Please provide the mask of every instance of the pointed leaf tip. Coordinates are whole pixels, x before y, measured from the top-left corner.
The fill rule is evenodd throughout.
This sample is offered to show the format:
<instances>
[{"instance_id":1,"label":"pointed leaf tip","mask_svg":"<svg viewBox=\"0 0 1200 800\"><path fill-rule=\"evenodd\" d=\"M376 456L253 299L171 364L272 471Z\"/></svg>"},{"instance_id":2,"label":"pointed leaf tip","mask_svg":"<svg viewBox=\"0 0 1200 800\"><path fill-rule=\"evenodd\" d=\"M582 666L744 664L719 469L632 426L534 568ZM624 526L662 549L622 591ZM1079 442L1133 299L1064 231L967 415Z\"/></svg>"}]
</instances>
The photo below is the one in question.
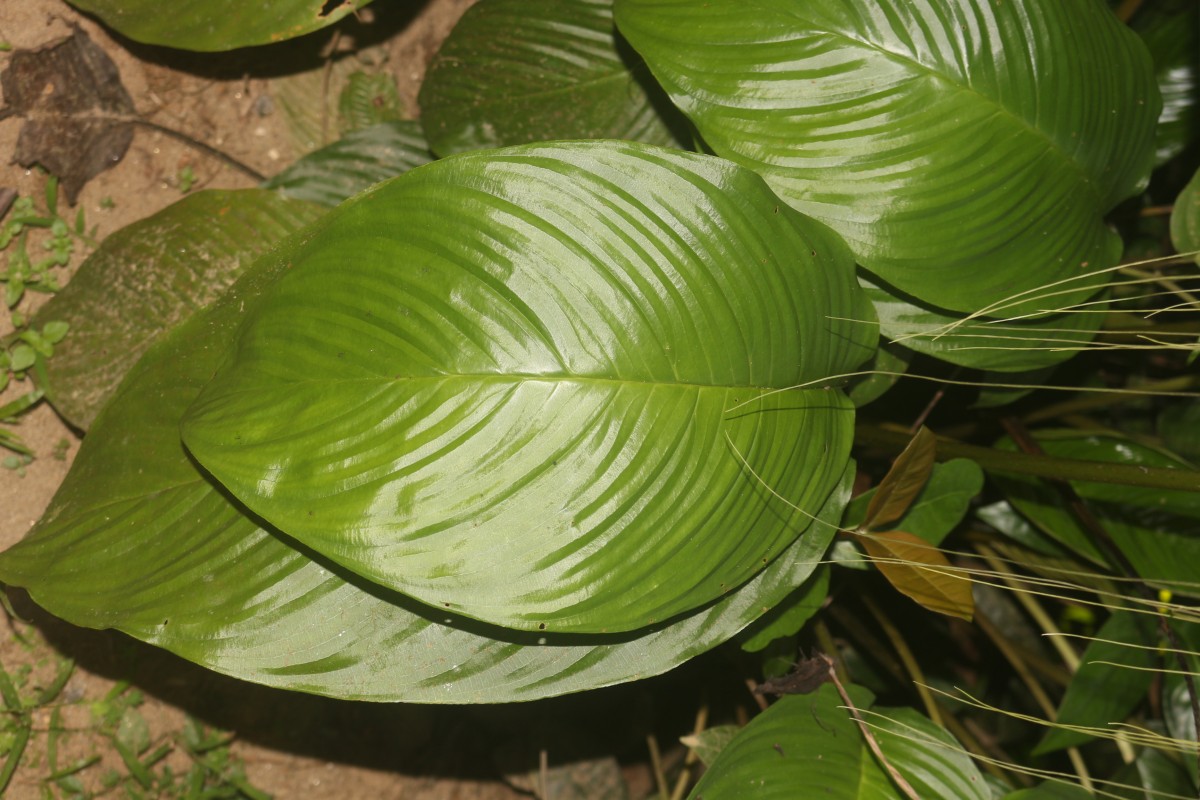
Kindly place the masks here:
<instances>
[{"instance_id":1,"label":"pointed leaf tip","mask_svg":"<svg viewBox=\"0 0 1200 800\"><path fill-rule=\"evenodd\" d=\"M894 463L892 467L881 482L869 505L862 530L884 530L896 524L905 514L930 478L936 458L936 438L928 429L922 426Z\"/></svg>"}]
</instances>

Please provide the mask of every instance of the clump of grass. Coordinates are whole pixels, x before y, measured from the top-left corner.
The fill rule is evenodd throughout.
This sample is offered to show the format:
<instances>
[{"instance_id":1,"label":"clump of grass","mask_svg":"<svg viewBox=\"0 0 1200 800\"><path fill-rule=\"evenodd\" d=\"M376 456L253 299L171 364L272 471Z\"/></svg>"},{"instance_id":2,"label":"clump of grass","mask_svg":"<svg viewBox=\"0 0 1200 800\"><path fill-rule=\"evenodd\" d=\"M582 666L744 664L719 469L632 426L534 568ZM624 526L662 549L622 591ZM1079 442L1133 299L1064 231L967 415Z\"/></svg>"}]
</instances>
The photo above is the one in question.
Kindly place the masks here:
<instances>
[{"instance_id":1,"label":"clump of grass","mask_svg":"<svg viewBox=\"0 0 1200 800\"><path fill-rule=\"evenodd\" d=\"M10 191L0 194L0 251L3 255L3 264L0 268L0 289L8 315L7 326L0 322L0 329L8 328L9 332L0 337L0 393L12 386L21 387L17 397L0 406L0 449L8 452L0 461L0 466L24 475L24 469L35 456L14 429L20 418L43 401L49 388L46 379L46 362L67 333L68 325L60 321L49 321L35 327L26 313L28 293L52 293L60 290L62 273L76 255L77 244L95 247L94 232L88 233L82 207L72 223L59 214L57 180L51 177L47 184L44 210L39 210L31 197L18 197Z\"/></svg>"},{"instance_id":2,"label":"clump of grass","mask_svg":"<svg viewBox=\"0 0 1200 800\"><path fill-rule=\"evenodd\" d=\"M100 698L89 698L70 684L76 668L73 661L57 655L33 630L13 630L13 640L25 654L20 667L0 667L0 764L0 797L17 785L36 785L42 798L167 798L251 800L269 800L269 795L253 786L246 777L244 765L231 751L234 734L214 729L189 716L179 729L155 735L141 710L145 697L127 681L118 682Z\"/></svg>"}]
</instances>

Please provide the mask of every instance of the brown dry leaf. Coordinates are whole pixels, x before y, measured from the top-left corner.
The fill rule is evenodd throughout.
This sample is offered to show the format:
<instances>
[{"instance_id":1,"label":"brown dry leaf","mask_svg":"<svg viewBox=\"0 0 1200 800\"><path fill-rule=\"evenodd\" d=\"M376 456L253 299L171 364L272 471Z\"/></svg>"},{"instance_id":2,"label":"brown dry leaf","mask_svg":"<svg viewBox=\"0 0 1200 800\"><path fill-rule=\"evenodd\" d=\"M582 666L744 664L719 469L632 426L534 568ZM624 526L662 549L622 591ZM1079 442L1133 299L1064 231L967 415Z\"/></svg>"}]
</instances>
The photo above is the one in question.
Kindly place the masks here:
<instances>
[{"instance_id":1,"label":"brown dry leaf","mask_svg":"<svg viewBox=\"0 0 1200 800\"><path fill-rule=\"evenodd\" d=\"M970 621L973 616L974 606L971 581L964 576L957 575L947 558L937 549L915 535L901 531L854 534L881 572L896 589L929 610Z\"/></svg>"},{"instance_id":2,"label":"brown dry leaf","mask_svg":"<svg viewBox=\"0 0 1200 800\"><path fill-rule=\"evenodd\" d=\"M902 453L897 458L892 467L879 485L868 506L862 530L885 530L895 524L902 518L928 481L935 463L936 451L936 438L927 428L921 427Z\"/></svg>"},{"instance_id":3,"label":"brown dry leaf","mask_svg":"<svg viewBox=\"0 0 1200 800\"><path fill-rule=\"evenodd\" d=\"M80 190L88 180L120 161L131 143L136 112L132 99L122 84L116 67L104 52L77 27L72 35L40 48L14 51L0 79L6 105L0 112L0 119L15 115L24 119L13 160L22 166L28 167L39 164L60 179L60 185L70 203L74 203Z\"/></svg>"}]
</instances>

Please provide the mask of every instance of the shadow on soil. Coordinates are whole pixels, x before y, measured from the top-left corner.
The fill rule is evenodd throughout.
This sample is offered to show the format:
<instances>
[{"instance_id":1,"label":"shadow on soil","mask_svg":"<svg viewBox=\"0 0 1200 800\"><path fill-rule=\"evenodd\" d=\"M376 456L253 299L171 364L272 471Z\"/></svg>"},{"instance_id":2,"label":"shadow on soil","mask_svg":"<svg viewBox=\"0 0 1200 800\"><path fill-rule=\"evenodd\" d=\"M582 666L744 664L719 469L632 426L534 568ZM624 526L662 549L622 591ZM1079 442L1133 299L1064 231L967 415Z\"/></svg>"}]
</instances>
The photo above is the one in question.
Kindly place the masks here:
<instances>
[{"instance_id":1,"label":"shadow on soil","mask_svg":"<svg viewBox=\"0 0 1200 800\"><path fill-rule=\"evenodd\" d=\"M614 756L621 764L639 764L647 761L647 735L654 734L665 751L677 745L678 738L691 732L697 708L710 699L710 719L730 719L736 703L749 704L750 696L738 697L741 681L732 662L718 653L702 656L664 676L595 691L527 703L486 706L434 706L343 701L260 686L217 674L118 632L77 628L42 611L22 590L8 590L17 615L36 626L48 643L87 671L112 680L126 680L145 693L212 726L235 732L240 739L287 753L414 776L476 780L502 779L501 773L536 772L540 750L547 750L551 766Z\"/></svg>"}]
</instances>

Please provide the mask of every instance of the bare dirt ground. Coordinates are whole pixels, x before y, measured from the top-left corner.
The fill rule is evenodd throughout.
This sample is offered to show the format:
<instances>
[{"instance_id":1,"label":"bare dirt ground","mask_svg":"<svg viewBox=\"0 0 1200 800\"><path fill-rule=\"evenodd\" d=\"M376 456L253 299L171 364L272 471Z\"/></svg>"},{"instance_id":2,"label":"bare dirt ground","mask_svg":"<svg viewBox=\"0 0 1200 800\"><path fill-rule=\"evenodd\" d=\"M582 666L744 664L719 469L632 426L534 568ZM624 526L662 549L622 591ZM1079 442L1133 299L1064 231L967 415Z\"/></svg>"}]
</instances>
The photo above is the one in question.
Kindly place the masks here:
<instances>
[{"instance_id":1,"label":"bare dirt ground","mask_svg":"<svg viewBox=\"0 0 1200 800\"><path fill-rule=\"evenodd\" d=\"M468 709L352 704L270 690L222 678L116 633L81 630L47 616L19 592L12 592L16 612L30 622L0 623L0 661L9 675L31 673L30 684L48 681L58 657L70 657L78 663L65 689L64 724L85 729L87 709L125 680L147 696L139 710L156 737L180 730L188 716L236 734L231 754L244 761L250 784L279 798L408 798L433 800L529 797L542 750L554 767L577 757L605 760L627 786L583 789L555 797L642 797L652 789L644 762L646 733L695 712L699 690L676 713L664 708L652 682L582 697L505 708ZM425 3L377 3L350 33L320 32L284 50L194 56L141 45L119 38L59 0L0 0L0 40L17 49L39 47L81 28L112 57L141 117L186 133L269 175L290 163L304 148L279 111L280 82L294 69L318 69L333 54L369 46L383 49L408 111L416 113L416 94L428 59L471 0L435 0ZM139 128L123 161L86 185L76 204L101 238L180 199L185 170L195 175L195 189L251 187L253 180L208 155L159 133ZM40 516L66 472L81 440L44 404L23 418L18 431L40 456L21 474L0 469L0 550L20 539ZM47 176L10 163L21 121L0 120L0 185L40 199ZM14 798L46 796L45 744L35 737L7 793ZM79 773L85 785L109 765L120 766L116 754L82 735L62 742L61 764L73 753L103 752L105 763ZM668 730L666 744L683 731ZM35 730L49 723L35 715ZM9 57L0 52L0 70Z\"/></svg>"}]
</instances>

